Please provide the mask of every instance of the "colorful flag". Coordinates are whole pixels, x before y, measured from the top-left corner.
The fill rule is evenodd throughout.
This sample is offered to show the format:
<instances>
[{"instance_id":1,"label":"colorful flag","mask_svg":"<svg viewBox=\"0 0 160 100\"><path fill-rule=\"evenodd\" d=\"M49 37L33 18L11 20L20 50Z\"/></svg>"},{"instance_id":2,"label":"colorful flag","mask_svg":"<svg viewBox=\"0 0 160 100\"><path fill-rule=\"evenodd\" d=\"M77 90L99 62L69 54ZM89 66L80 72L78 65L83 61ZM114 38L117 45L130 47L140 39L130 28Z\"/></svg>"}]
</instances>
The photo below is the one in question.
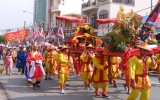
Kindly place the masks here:
<instances>
[{"instance_id":1,"label":"colorful flag","mask_svg":"<svg viewBox=\"0 0 160 100\"><path fill-rule=\"evenodd\" d=\"M56 36L61 39L64 39L64 35L62 27L59 26L58 28L57 35Z\"/></svg>"},{"instance_id":2,"label":"colorful flag","mask_svg":"<svg viewBox=\"0 0 160 100\"><path fill-rule=\"evenodd\" d=\"M43 29L44 28L41 28L40 37L41 35L44 39L45 37L45 33Z\"/></svg>"},{"instance_id":3,"label":"colorful flag","mask_svg":"<svg viewBox=\"0 0 160 100\"><path fill-rule=\"evenodd\" d=\"M54 36L54 29L52 27L49 32L49 36Z\"/></svg>"},{"instance_id":4,"label":"colorful flag","mask_svg":"<svg viewBox=\"0 0 160 100\"><path fill-rule=\"evenodd\" d=\"M38 40L40 34L40 30L39 32L37 25L34 29L33 35L32 38L34 42L37 40Z\"/></svg>"}]
</instances>

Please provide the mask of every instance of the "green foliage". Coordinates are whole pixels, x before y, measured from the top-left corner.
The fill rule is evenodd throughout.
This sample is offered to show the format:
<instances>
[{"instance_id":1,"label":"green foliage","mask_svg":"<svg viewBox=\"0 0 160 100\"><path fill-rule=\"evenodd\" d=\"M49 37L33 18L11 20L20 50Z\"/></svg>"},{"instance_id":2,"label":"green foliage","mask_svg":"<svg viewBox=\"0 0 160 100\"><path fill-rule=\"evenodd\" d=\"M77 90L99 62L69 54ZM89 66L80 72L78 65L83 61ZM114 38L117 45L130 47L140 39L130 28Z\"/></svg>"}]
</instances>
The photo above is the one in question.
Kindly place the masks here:
<instances>
[{"instance_id":1,"label":"green foliage","mask_svg":"<svg viewBox=\"0 0 160 100\"><path fill-rule=\"evenodd\" d=\"M41 20L37 20L36 23L39 27L40 26L43 24L43 21Z\"/></svg>"},{"instance_id":2,"label":"green foliage","mask_svg":"<svg viewBox=\"0 0 160 100\"><path fill-rule=\"evenodd\" d=\"M121 32L119 32L123 34L125 38L129 38L131 36L130 31L131 29L127 27L123 26L121 26Z\"/></svg>"},{"instance_id":3,"label":"green foliage","mask_svg":"<svg viewBox=\"0 0 160 100\"><path fill-rule=\"evenodd\" d=\"M120 43L115 42L111 41L113 42L110 42L109 49L109 51L116 52L120 52L124 51L127 47L125 43L123 42L118 42Z\"/></svg>"},{"instance_id":4,"label":"green foliage","mask_svg":"<svg viewBox=\"0 0 160 100\"><path fill-rule=\"evenodd\" d=\"M6 41L5 37L2 35L0 35L0 43L5 43Z\"/></svg>"},{"instance_id":5,"label":"green foliage","mask_svg":"<svg viewBox=\"0 0 160 100\"><path fill-rule=\"evenodd\" d=\"M102 40L104 41L104 42L109 44L109 49L110 51L119 52L123 51L127 48L128 44L129 44L134 41L134 40L137 35L138 34L134 34L136 33L136 29L137 29L142 26L143 23L142 22L140 19L140 17L136 14L135 13L134 17L130 18L124 18L126 19L120 22L117 21L113 27L113 30L111 32L107 33L105 37L104 36ZM105 41L109 38L111 39L109 41Z\"/></svg>"}]
</instances>

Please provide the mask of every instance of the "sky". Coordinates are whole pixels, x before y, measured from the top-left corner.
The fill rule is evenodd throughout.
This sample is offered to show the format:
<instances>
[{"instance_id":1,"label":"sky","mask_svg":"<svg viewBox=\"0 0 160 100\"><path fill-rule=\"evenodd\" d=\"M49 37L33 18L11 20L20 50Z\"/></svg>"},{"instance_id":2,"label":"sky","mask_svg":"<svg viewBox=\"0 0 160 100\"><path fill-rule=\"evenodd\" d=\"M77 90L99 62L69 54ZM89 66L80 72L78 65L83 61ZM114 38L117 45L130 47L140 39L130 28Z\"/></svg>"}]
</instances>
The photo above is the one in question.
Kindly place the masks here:
<instances>
[{"instance_id":1,"label":"sky","mask_svg":"<svg viewBox=\"0 0 160 100\"><path fill-rule=\"evenodd\" d=\"M2 31L1 30L12 29L22 27L24 26L24 21L26 21L27 25L28 27L32 21L33 23L33 14L27 13L22 11L27 11L33 13L34 9L34 0L0 0L0 33L0 35ZM145 4L147 6L142 7L145 8L150 7L151 0L146 0L142 0L143 2L138 4L138 5L140 8L135 11L143 10L142 9L141 5L144 1L146 1ZM151 9L149 9L145 10L140 12L139 11L140 15L145 16L143 15L149 14L150 10ZM153 1L153 5L155 5L156 4L158 0L152 0Z\"/></svg>"},{"instance_id":2,"label":"sky","mask_svg":"<svg viewBox=\"0 0 160 100\"><path fill-rule=\"evenodd\" d=\"M0 32L1 30L10 29L22 27L24 26L24 21L26 21L26 25L28 26L29 24L33 22L33 14L27 13L22 11L26 11L28 12L35 13L33 12L34 10L34 0L0 0Z\"/></svg>"}]
</instances>

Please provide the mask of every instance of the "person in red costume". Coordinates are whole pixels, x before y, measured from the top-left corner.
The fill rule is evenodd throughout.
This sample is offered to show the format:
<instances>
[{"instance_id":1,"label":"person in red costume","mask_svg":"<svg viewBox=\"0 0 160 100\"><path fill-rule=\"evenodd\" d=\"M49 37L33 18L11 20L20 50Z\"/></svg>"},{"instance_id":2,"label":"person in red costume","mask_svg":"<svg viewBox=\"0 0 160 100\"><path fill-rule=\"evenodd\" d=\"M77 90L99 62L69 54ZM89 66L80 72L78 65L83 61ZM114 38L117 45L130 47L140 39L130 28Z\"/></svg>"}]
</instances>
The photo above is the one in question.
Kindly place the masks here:
<instances>
[{"instance_id":1,"label":"person in red costume","mask_svg":"<svg viewBox=\"0 0 160 100\"><path fill-rule=\"evenodd\" d=\"M76 71L76 75L79 75L80 73L81 65L79 63L79 55L75 55L74 60L74 64Z\"/></svg>"},{"instance_id":2,"label":"person in red costume","mask_svg":"<svg viewBox=\"0 0 160 100\"><path fill-rule=\"evenodd\" d=\"M28 62L31 66L31 68L29 74L30 77L33 85L33 89L35 90L41 86L39 85L43 78L45 74L42 64L43 60L42 54L38 51L36 50L38 49L37 46L33 46L33 51L29 53L27 60Z\"/></svg>"}]
</instances>

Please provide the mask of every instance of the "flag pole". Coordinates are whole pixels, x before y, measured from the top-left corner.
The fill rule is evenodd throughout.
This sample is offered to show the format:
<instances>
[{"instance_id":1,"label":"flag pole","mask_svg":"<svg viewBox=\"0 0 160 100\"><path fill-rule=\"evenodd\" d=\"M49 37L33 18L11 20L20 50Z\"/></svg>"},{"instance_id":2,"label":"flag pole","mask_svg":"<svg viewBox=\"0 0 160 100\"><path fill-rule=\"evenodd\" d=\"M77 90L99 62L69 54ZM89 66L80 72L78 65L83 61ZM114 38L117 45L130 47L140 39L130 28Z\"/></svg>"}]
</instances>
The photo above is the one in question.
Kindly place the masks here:
<instances>
[{"instance_id":1,"label":"flag pole","mask_svg":"<svg viewBox=\"0 0 160 100\"><path fill-rule=\"evenodd\" d=\"M60 42L58 37L58 47L60 47Z\"/></svg>"}]
</instances>

